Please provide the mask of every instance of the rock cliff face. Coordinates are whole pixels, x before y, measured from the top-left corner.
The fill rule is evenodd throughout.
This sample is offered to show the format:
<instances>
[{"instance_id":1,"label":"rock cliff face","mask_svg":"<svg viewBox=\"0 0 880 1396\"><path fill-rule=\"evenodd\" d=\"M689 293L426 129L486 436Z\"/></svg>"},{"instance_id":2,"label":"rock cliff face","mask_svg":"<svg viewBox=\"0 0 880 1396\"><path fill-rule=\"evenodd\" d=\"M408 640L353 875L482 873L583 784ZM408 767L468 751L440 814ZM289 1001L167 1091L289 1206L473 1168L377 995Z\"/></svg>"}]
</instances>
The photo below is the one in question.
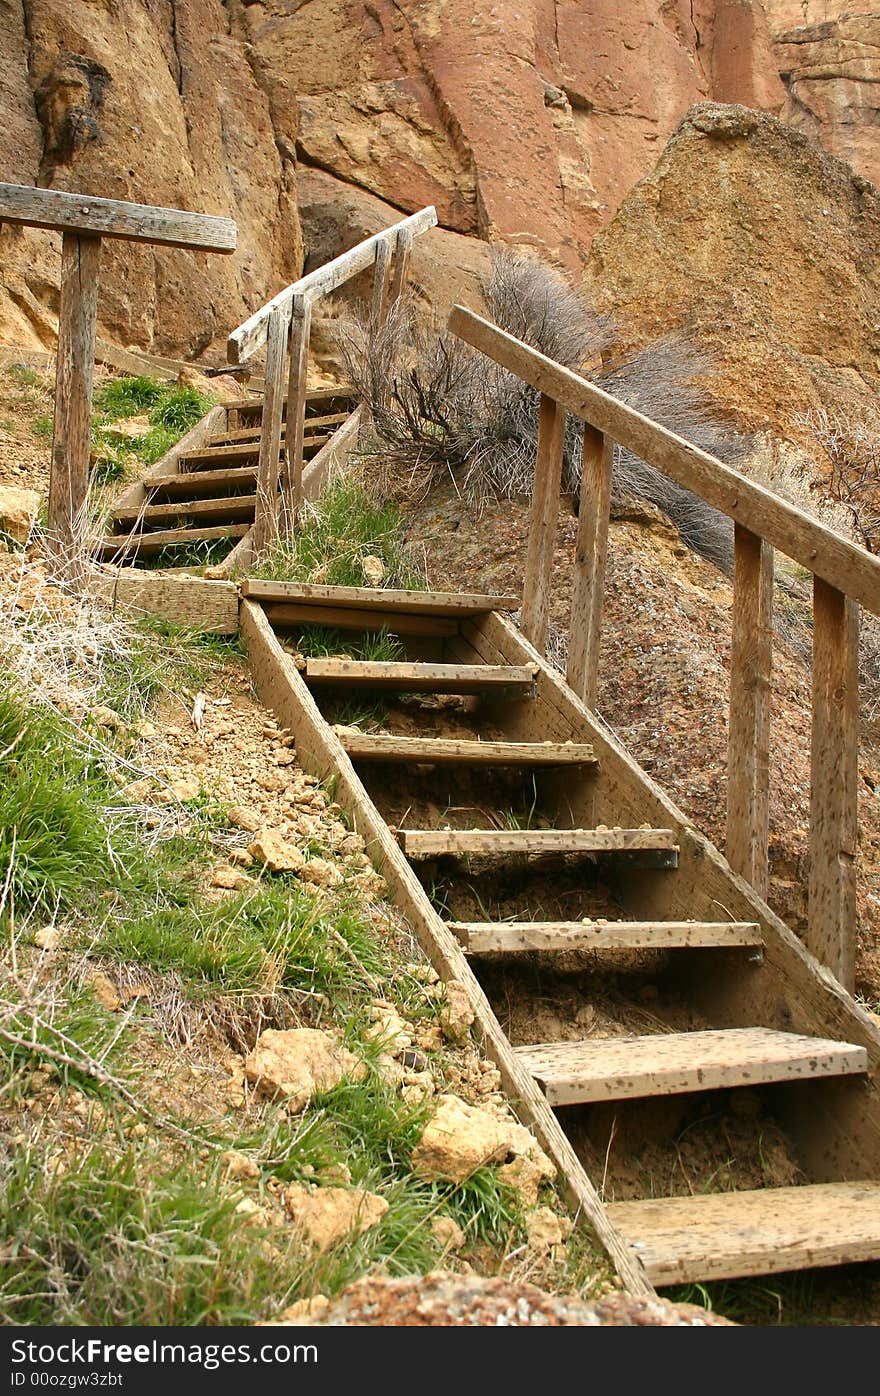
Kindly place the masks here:
<instances>
[{"instance_id":1,"label":"rock cliff face","mask_svg":"<svg viewBox=\"0 0 880 1396\"><path fill-rule=\"evenodd\" d=\"M228 329L300 269L302 249L297 203L297 165L304 176L305 243L310 262L336 253L355 232L433 201L447 236L437 262L480 264L473 237L529 246L577 270L584 264L594 233L608 223L633 184L652 169L670 133L691 105L707 98L761 108L818 138L868 176L880 179L880 140L874 94L880 67L880 14L845 15L845 4L806 0L465 0L114 0L0 0L0 178L234 215L240 227L240 249L232 260L106 244L101 327L122 343L191 355L222 341ZM51 345L57 298L57 238L5 228L0 235L0 340Z\"/></svg>"},{"instance_id":2,"label":"rock cliff face","mask_svg":"<svg viewBox=\"0 0 880 1396\"><path fill-rule=\"evenodd\" d=\"M2 44L0 178L138 201L232 215L239 225L239 250L230 258L104 242L100 316L103 329L123 343L195 354L237 322L278 285L298 273L300 249L293 163L276 144L268 97L256 81L242 43L230 33L226 12L217 0L0 0L0 40ZM58 238L5 227L0 244L0 272L6 292L0 299L0 336L11 344L52 343L52 316L57 307Z\"/></svg>"}]
</instances>

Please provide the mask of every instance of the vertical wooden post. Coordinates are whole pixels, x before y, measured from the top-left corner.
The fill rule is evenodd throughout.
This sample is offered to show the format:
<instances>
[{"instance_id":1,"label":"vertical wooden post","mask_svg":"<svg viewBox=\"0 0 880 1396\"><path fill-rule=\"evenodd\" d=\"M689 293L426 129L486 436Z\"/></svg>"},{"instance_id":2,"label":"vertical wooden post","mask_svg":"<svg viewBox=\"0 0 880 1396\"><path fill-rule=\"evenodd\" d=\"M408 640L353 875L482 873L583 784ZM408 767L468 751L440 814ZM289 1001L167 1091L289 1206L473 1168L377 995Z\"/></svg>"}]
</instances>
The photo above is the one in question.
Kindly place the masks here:
<instances>
[{"instance_id":1,"label":"vertical wooden post","mask_svg":"<svg viewBox=\"0 0 880 1396\"><path fill-rule=\"evenodd\" d=\"M770 724L769 708L772 655L772 620L774 563L773 550L766 541L737 523L734 536L734 589L731 656L726 855L733 870L745 878L761 896L766 898L768 885Z\"/></svg>"},{"instance_id":2,"label":"vertical wooden post","mask_svg":"<svg viewBox=\"0 0 880 1396\"><path fill-rule=\"evenodd\" d=\"M858 752L858 605L819 577L813 577L813 695L808 948L850 991L854 988L857 927L856 887Z\"/></svg>"},{"instance_id":3,"label":"vertical wooden post","mask_svg":"<svg viewBox=\"0 0 880 1396\"><path fill-rule=\"evenodd\" d=\"M268 324L264 396L263 401L253 542L255 558L259 559L273 542L277 533L278 485L280 462L282 420L284 397L284 373L289 311L276 309L271 312Z\"/></svg>"},{"instance_id":4,"label":"vertical wooden post","mask_svg":"<svg viewBox=\"0 0 880 1396\"><path fill-rule=\"evenodd\" d=\"M386 296L391 258L391 249L388 239L383 239L376 247L371 321L374 332L380 327L384 317Z\"/></svg>"},{"instance_id":5,"label":"vertical wooden post","mask_svg":"<svg viewBox=\"0 0 880 1396\"><path fill-rule=\"evenodd\" d=\"M48 527L52 546L63 556L71 557L88 489L93 376L96 335L98 285L101 240L98 236L64 232L62 244L61 280L54 426L48 508Z\"/></svg>"},{"instance_id":6,"label":"vertical wooden post","mask_svg":"<svg viewBox=\"0 0 880 1396\"><path fill-rule=\"evenodd\" d=\"M397 236L395 263L390 298L390 304L395 303L405 287L408 275L412 248L414 239L410 229L402 229Z\"/></svg>"},{"instance_id":7,"label":"vertical wooden post","mask_svg":"<svg viewBox=\"0 0 880 1396\"><path fill-rule=\"evenodd\" d=\"M286 471L285 476L285 532L292 533L296 525L302 503L303 448L307 392L307 377L311 314L311 301L306 297L297 295L293 298L290 331L290 351L285 438Z\"/></svg>"},{"instance_id":8,"label":"vertical wooden post","mask_svg":"<svg viewBox=\"0 0 880 1396\"><path fill-rule=\"evenodd\" d=\"M596 701L610 510L613 457L613 440L588 424L584 432L578 525L566 681L588 707L593 708Z\"/></svg>"},{"instance_id":9,"label":"vertical wooden post","mask_svg":"<svg viewBox=\"0 0 880 1396\"><path fill-rule=\"evenodd\" d=\"M563 458L565 410L551 398L541 394L538 443L523 592L521 627L526 637L541 654L545 651L549 622L549 602Z\"/></svg>"}]
</instances>

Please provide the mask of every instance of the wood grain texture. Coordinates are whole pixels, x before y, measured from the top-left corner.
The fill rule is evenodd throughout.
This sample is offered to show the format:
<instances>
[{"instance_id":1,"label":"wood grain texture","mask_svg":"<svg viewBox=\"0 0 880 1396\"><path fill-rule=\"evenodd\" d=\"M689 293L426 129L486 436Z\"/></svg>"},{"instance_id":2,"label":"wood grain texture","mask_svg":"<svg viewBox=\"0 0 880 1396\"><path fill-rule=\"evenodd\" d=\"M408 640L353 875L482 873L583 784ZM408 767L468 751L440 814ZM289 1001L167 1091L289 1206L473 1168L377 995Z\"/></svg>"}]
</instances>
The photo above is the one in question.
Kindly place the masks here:
<instances>
[{"instance_id":1,"label":"wood grain texture","mask_svg":"<svg viewBox=\"0 0 880 1396\"><path fill-rule=\"evenodd\" d=\"M664 1285L744 1277L880 1259L880 1182L835 1183L613 1203L607 1207L609 1218L626 1237L655 1284Z\"/></svg>"},{"instance_id":2,"label":"wood grain texture","mask_svg":"<svg viewBox=\"0 0 880 1396\"><path fill-rule=\"evenodd\" d=\"M98 279L101 247L100 238L65 233L62 242L60 297L54 423L48 503L48 529L50 545L71 558L77 538L85 531L85 503L88 491L88 472L91 443L91 411L97 314Z\"/></svg>"},{"instance_id":3,"label":"wood grain texture","mask_svg":"<svg viewBox=\"0 0 880 1396\"><path fill-rule=\"evenodd\" d=\"M550 1105L559 1106L599 1101L661 1096L818 1077L865 1073L868 1055L861 1046L756 1027L549 1043L516 1048L518 1058L542 1085Z\"/></svg>"},{"instance_id":4,"label":"wood grain texture","mask_svg":"<svg viewBox=\"0 0 880 1396\"><path fill-rule=\"evenodd\" d=\"M773 611L773 551L768 543L736 523L731 656L726 855L732 868L749 882L762 897L766 897L768 881L770 754L770 695Z\"/></svg>"},{"instance_id":5,"label":"wood grain texture","mask_svg":"<svg viewBox=\"0 0 880 1396\"><path fill-rule=\"evenodd\" d=\"M169 499L190 499L204 495L221 495L245 486L255 486L258 474L257 465L204 471L169 474L152 478L146 486L152 503L163 496Z\"/></svg>"},{"instance_id":6,"label":"wood grain texture","mask_svg":"<svg viewBox=\"0 0 880 1396\"><path fill-rule=\"evenodd\" d=\"M714 948L725 947L758 948L764 943L758 923L732 923L680 921L659 922L613 921L534 922L524 921L499 922L453 922L449 924L469 954L504 953L522 953L546 951L631 949Z\"/></svg>"},{"instance_id":7,"label":"wood grain texture","mask_svg":"<svg viewBox=\"0 0 880 1396\"><path fill-rule=\"evenodd\" d=\"M528 666L461 665L396 661L368 661L307 658L305 673L306 682L398 691L468 694L489 691L530 694L533 682L533 670Z\"/></svg>"},{"instance_id":8,"label":"wood grain texture","mask_svg":"<svg viewBox=\"0 0 880 1396\"><path fill-rule=\"evenodd\" d=\"M448 855L477 855L608 852L645 850L674 852L676 848L675 833L668 829L501 829L443 830L399 829L397 837L407 856L415 858Z\"/></svg>"},{"instance_id":9,"label":"wood grain texture","mask_svg":"<svg viewBox=\"0 0 880 1396\"><path fill-rule=\"evenodd\" d=\"M266 602L264 606L267 617L275 629L299 627L305 624L315 624L362 632L386 629L393 634L451 636L458 631L458 623L454 618L416 613L400 613L351 607L338 607L306 603L288 603Z\"/></svg>"},{"instance_id":10,"label":"wood grain texture","mask_svg":"<svg viewBox=\"0 0 880 1396\"><path fill-rule=\"evenodd\" d=\"M235 252L237 237L236 226L233 219L65 192L58 190L0 183L0 221L123 239L228 254Z\"/></svg>"},{"instance_id":11,"label":"wood grain texture","mask_svg":"<svg viewBox=\"0 0 880 1396\"><path fill-rule=\"evenodd\" d=\"M298 757L308 769L323 779L332 774L336 776L336 798L351 816L356 829L366 840L368 853L381 863L381 871L428 958L442 979L462 983L475 1013L475 1031L484 1048L501 1073L503 1087L521 1121L534 1132L560 1172L562 1188L574 1208L579 1224L589 1229L605 1249L626 1288L634 1294L653 1294L639 1259L607 1220L605 1209L572 1146L530 1074L522 1068L454 936L444 924L355 771L336 734L328 726L292 661L286 656L258 606L246 600L241 607L242 628L257 691L282 724L294 735Z\"/></svg>"},{"instance_id":12,"label":"wood grain texture","mask_svg":"<svg viewBox=\"0 0 880 1396\"><path fill-rule=\"evenodd\" d=\"M88 591L121 612L136 617L150 616L196 631L232 635L237 633L239 602L237 587L233 583L212 581L188 575L170 576L154 572L146 573L130 568L121 568L111 572L105 568L89 579Z\"/></svg>"},{"instance_id":13,"label":"wood grain texture","mask_svg":"<svg viewBox=\"0 0 880 1396\"><path fill-rule=\"evenodd\" d=\"M582 472L579 499L579 511L566 677L569 685L583 700L589 708L595 707L597 690L610 513L613 455L614 445L612 439L587 425L584 431Z\"/></svg>"},{"instance_id":14,"label":"wood grain texture","mask_svg":"<svg viewBox=\"0 0 880 1396\"><path fill-rule=\"evenodd\" d=\"M858 845L858 607L839 592L816 577L813 600L813 698L811 762L809 915L807 941L809 948L851 992L854 987L857 933L856 864Z\"/></svg>"},{"instance_id":15,"label":"wood grain texture","mask_svg":"<svg viewBox=\"0 0 880 1396\"><path fill-rule=\"evenodd\" d=\"M311 303L305 298L298 296L293 298L290 328L289 368L284 441L286 463L283 494L284 534L289 537L296 528L303 500L303 469L308 359L311 323Z\"/></svg>"},{"instance_id":16,"label":"wood grain texture","mask_svg":"<svg viewBox=\"0 0 880 1396\"><path fill-rule=\"evenodd\" d=\"M252 600L297 603L352 608L380 609L391 613L395 612L456 617L466 614L478 614L493 610L515 610L519 604L519 598L514 596L456 593L329 585L279 581L246 577L242 582L242 595Z\"/></svg>"},{"instance_id":17,"label":"wood grain texture","mask_svg":"<svg viewBox=\"0 0 880 1396\"><path fill-rule=\"evenodd\" d=\"M521 627L526 637L542 655L545 651L549 622L550 594L563 458L565 411L551 398L542 394L540 406L538 443L525 569L521 618Z\"/></svg>"},{"instance_id":18,"label":"wood grain texture","mask_svg":"<svg viewBox=\"0 0 880 1396\"><path fill-rule=\"evenodd\" d=\"M138 556L155 554L167 547L214 541L243 538L250 530L248 523L230 523L216 525L174 528L142 533L110 535L97 542L98 554L106 560L130 562Z\"/></svg>"},{"instance_id":19,"label":"wood grain texture","mask_svg":"<svg viewBox=\"0 0 880 1396\"><path fill-rule=\"evenodd\" d=\"M371 308L371 323L375 332L383 324L387 305L392 254L391 243L386 239L378 244L375 250L375 259L373 279L373 290Z\"/></svg>"},{"instance_id":20,"label":"wood grain texture","mask_svg":"<svg viewBox=\"0 0 880 1396\"><path fill-rule=\"evenodd\" d=\"M143 505L140 509L130 508L118 508L113 510L111 516L117 526L136 532L155 527L170 526L187 526L191 523L253 520L257 496L252 494L232 496L221 495L213 498L182 500L165 503Z\"/></svg>"},{"instance_id":21,"label":"wood grain texture","mask_svg":"<svg viewBox=\"0 0 880 1396\"><path fill-rule=\"evenodd\" d=\"M294 296L301 295L313 302L334 290L375 263L377 248L381 242L393 243L402 229L407 228L416 236L437 224L437 215L433 207L427 207L366 239L353 248L286 287L232 332L227 343L227 356L230 364L244 363L266 340L269 317L277 310L288 311Z\"/></svg>"},{"instance_id":22,"label":"wood grain texture","mask_svg":"<svg viewBox=\"0 0 880 1396\"><path fill-rule=\"evenodd\" d=\"M448 328L541 392L549 396L724 513L876 614L880 613L880 560L778 496L652 421L572 371L564 368L460 305L450 313Z\"/></svg>"},{"instance_id":23,"label":"wood grain texture","mask_svg":"<svg viewBox=\"0 0 880 1396\"><path fill-rule=\"evenodd\" d=\"M394 304L399 298L406 286L408 278L414 237L411 228L402 228L396 238L394 269L389 301Z\"/></svg>"},{"instance_id":24,"label":"wood grain texture","mask_svg":"<svg viewBox=\"0 0 880 1396\"><path fill-rule=\"evenodd\" d=\"M596 766L593 747L587 744L521 743L496 740L479 740L433 737L418 737L363 733L343 729L338 735L345 749L355 760L392 762L397 763L422 762L447 765L558 766Z\"/></svg>"},{"instance_id":25,"label":"wood grain texture","mask_svg":"<svg viewBox=\"0 0 880 1396\"><path fill-rule=\"evenodd\" d=\"M282 406L285 400L284 374L288 327L288 312L275 308L269 318L267 331L266 376L259 455L256 510L253 527L253 552L258 561L263 557L276 538L278 518L278 489L280 465ZM218 452L216 458L233 459L222 447L223 456Z\"/></svg>"}]
</instances>

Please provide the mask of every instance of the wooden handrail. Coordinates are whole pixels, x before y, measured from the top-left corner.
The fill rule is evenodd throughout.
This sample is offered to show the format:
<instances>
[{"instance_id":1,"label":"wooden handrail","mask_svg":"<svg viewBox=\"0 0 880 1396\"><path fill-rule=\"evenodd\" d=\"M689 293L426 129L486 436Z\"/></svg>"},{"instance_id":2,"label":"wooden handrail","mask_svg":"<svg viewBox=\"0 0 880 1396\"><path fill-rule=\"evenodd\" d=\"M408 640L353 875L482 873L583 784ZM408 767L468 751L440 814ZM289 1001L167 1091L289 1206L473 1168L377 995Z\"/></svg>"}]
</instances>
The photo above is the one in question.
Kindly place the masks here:
<instances>
[{"instance_id":1,"label":"wooden handrail","mask_svg":"<svg viewBox=\"0 0 880 1396\"><path fill-rule=\"evenodd\" d=\"M543 654L548 627L565 410L586 421L566 681L590 707L595 704L610 505L613 446L616 441L734 520L734 569L728 757L727 854L731 867L766 897L768 885L770 734L769 725L774 547L813 573L813 705L811 764L809 915L807 945L852 990L855 980L858 716L858 604L880 613L880 560L794 506L474 313L456 305L448 319L448 329L540 392L540 421L521 622L526 637Z\"/></svg>"},{"instance_id":2,"label":"wooden handrail","mask_svg":"<svg viewBox=\"0 0 880 1396\"><path fill-rule=\"evenodd\" d=\"M229 254L235 251L237 235L236 223L228 218L182 210L151 206L56 190L4 183L0 183L0 222L4 222L125 240L144 241L159 245Z\"/></svg>"},{"instance_id":3,"label":"wooden handrail","mask_svg":"<svg viewBox=\"0 0 880 1396\"><path fill-rule=\"evenodd\" d=\"M243 364L266 340L270 315L277 310L289 313L293 299L298 296L314 301L338 288L354 276L375 264L378 249L383 243L399 247L412 245L408 240L437 225L437 215L433 206L428 206L403 220L382 230L286 287L261 307L229 335L227 343L227 360L232 365ZM398 242L399 237L404 237L403 246Z\"/></svg>"},{"instance_id":4,"label":"wooden handrail","mask_svg":"<svg viewBox=\"0 0 880 1396\"><path fill-rule=\"evenodd\" d=\"M384 319L387 304L397 299L406 282L414 237L437 224L436 209L428 207L376 234L283 289L228 336L227 356L230 363L241 364L262 344L267 344L267 353L253 541L255 554L258 559L277 536L279 525L285 534L294 530L302 501L303 450L309 342L312 304L370 266L374 267L371 325L374 332ZM279 477L279 460L282 448L282 420L286 409L286 429L283 435L284 468ZM288 367L286 389L284 383L285 363ZM393 278L388 292L393 257ZM279 499L279 478L283 487Z\"/></svg>"},{"instance_id":5,"label":"wooden handrail","mask_svg":"<svg viewBox=\"0 0 880 1396\"><path fill-rule=\"evenodd\" d=\"M565 368L464 307L456 304L447 320L449 330L631 451L796 562L875 614L880 614L880 557L875 557L796 507L607 393L573 371Z\"/></svg>"}]
</instances>

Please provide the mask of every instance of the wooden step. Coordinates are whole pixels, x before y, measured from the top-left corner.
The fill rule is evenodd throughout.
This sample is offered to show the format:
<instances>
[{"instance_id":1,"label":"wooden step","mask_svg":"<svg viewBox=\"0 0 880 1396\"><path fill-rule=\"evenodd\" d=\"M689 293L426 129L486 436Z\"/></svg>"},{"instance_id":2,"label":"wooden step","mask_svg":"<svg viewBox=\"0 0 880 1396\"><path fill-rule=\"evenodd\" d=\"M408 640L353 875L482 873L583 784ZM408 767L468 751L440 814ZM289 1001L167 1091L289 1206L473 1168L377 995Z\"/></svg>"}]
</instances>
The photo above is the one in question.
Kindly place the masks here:
<instances>
[{"instance_id":1,"label":"wooden step","mask_svg":"<svg viewBox=\"0 0 880 1396\"><path fill-rule=\"evenodd\" d=\"M171 498L190 498L195 495L224 494L238 487L255 485L258 473L256 465L198 472L180 473L171 473L145 481L145 487L153 501L159 496Z\"/></svg>"},{"instance_id":2,"label":"wooden step","mask_svg":"<svg viewBox=\"0 0 880 1396\"><path fill-rule=\"evenodd\" d=\"M413 858L472 855L617 852L650 851L677 852L676 833L670 829L503 829L441 830L399 829L396 835L407 856Z\"/></svg>"},{"instance_id":3,"label":"wooden step","mask_svg":"<svg viewBox=\"0 0 880 1396\"><path fill-rule=\"evenodd\" d=\"M259 455L259 442L253 444L241 443L229 446L207 447L183 454L177 459L180 472L199 471L215 467L227 467L237 462L256 462Z\"/></svg>"},{"instance_id":4,"label":"wooden step","mask_svg":"<svg viewBox=\"0 0 880 1396\"><path fill-rule=\"evenodd\" d=\"M492 692L522 696L531 694L534 684L535 666L471 665L386 661L362 661L346 659L310 659L306 659L305 676L308 683L331 684L388 691L469 694Z\"/></svg>"},{"instance_id":5,"label":"wooden step","mask_svg":"<svg viewBox=\"0 0 880 1396\"><path fill-rule=\"evenodd\" d=\"M356 394L351 387L343 385L310 389L306 395L307 407L315 405L316 409L330 400L337 399L352 402L352 411L357 402ZM262 413L263 397L260 395L231 400L225 404L228 410L237 411L244 414L255 413ZM286 417L286 399L282 405L282 415Z\"/></svg>"},{"instance_id":6,"label":"wooden step","mask_svg":"<svg viewBox=\"0 0 880 1396\"><path fill-rule=\"evenodd\" d=\"M253 520L256 504L256 494L235 496L222 496L215 498L180 501L114 510L111 516L114 524L138 531L185 520L208 523L215 522Z\"/></svg>"},{"instance_id":7,"label":"wooden step","mask_svg":"<svg viewBox=\"0 0 880 1396\"><path fill-rule=\"evenodd\" d=\"M334 586L247 578L241 582L241 594L252 601L335 607L350 609L380 609L392 612L426 614L456 618L466 616L470 617L495 611L514 611L520 607L520 597L511 595L454 593L363 587Z\"/></svg>"},{"instance_id":8,"label":"wooden step","mask_svg":"<svg viewBox=\"0 0 880 1396\"><path fill-rule=\"evenodd\" d=\"M607 1205L607 1213L645 1267L649 1279L656 1285L725 1279L876 1260L880 1259L880 1181L830 1183L613 1203Z\"/></svg>"},{"instance_id":9,"label":"wooden step","mask_svg":"<svg viewBox=\"0 0 880 1396\"><path fill-rule=\"evenodd\" d=\"M208 437L206 446L234 445L243 442L259 441L261 425L257 423L250 426ZM305 417L305 432L307 436L333 428L345 422L351 414L348 410L331 414ZM282 429L282 442L286 433Z\"/></svg>"},{"instance_id":10,"label":"wooden step","mask_svg":"<svg viewBox=\"0 0 880 1396\"><path fill-rule=\"evenodd\" d=\"M98 553L105 561L123 555L126 559L158 553L167 547L180 546L223 539L240 539L250 530L252 524L244 523L205 527L168 529L145 533L122 534L106 537L98 543Z\"/></svg>"},{"instance_id":11,"label":"wooden step","mask_svg":"<svg viewBox=\"0 0 880 1396\"><path fill-rule=\"evenodd\" d=\"M554 1106L638 1097L650 1097L802 1079L864 1073L868 1067L867 1050L855 1045L759 1027L539 1044L516 1048L516 1055L542 1087L549 1103Z\"/></svg>"},{"instance_id":12,"label":"wooden step","mask_svg":"<svg viewBox=\"0 0 880 1396\"><path fill-rule=\"evenodd\" d=\"M452 617L413 613L396 613L391 611L336 607L321 605L276 603L268 602L263 607L267 619L276 630L282 631L315 624L331 628L364 632L387 630L392 634L449 637L459 634L460 622Z\"/></svg>"},{"instance_id":13,"label":"wooden step","mask_svg":"<svg viewBox=\"0 0 880 1396\"><path fill-rule=\"evenodd\" d=\"M720 948L735 947L760 948L764 942L758 923L595 921L567 922L450 922L449 927L459 939L468 955L478 955L497 952L512 954L539 951L632 949L663 950L678 948Z\"/></svg>"},{"instance_id":14,"label":"wooden step","mask_svg":"<svg viewBox=\"0 0 880 1396\"><path fill-rule=\"evenodd\" d=\"M345 749L354 759L366 761L442 764L446 765L553 766L594 767L598 765L592 745L576 743L484 741L480 740L401 736L390 734L371 734L341 730L338 734Z\"/></svg>"}]
</instances>

